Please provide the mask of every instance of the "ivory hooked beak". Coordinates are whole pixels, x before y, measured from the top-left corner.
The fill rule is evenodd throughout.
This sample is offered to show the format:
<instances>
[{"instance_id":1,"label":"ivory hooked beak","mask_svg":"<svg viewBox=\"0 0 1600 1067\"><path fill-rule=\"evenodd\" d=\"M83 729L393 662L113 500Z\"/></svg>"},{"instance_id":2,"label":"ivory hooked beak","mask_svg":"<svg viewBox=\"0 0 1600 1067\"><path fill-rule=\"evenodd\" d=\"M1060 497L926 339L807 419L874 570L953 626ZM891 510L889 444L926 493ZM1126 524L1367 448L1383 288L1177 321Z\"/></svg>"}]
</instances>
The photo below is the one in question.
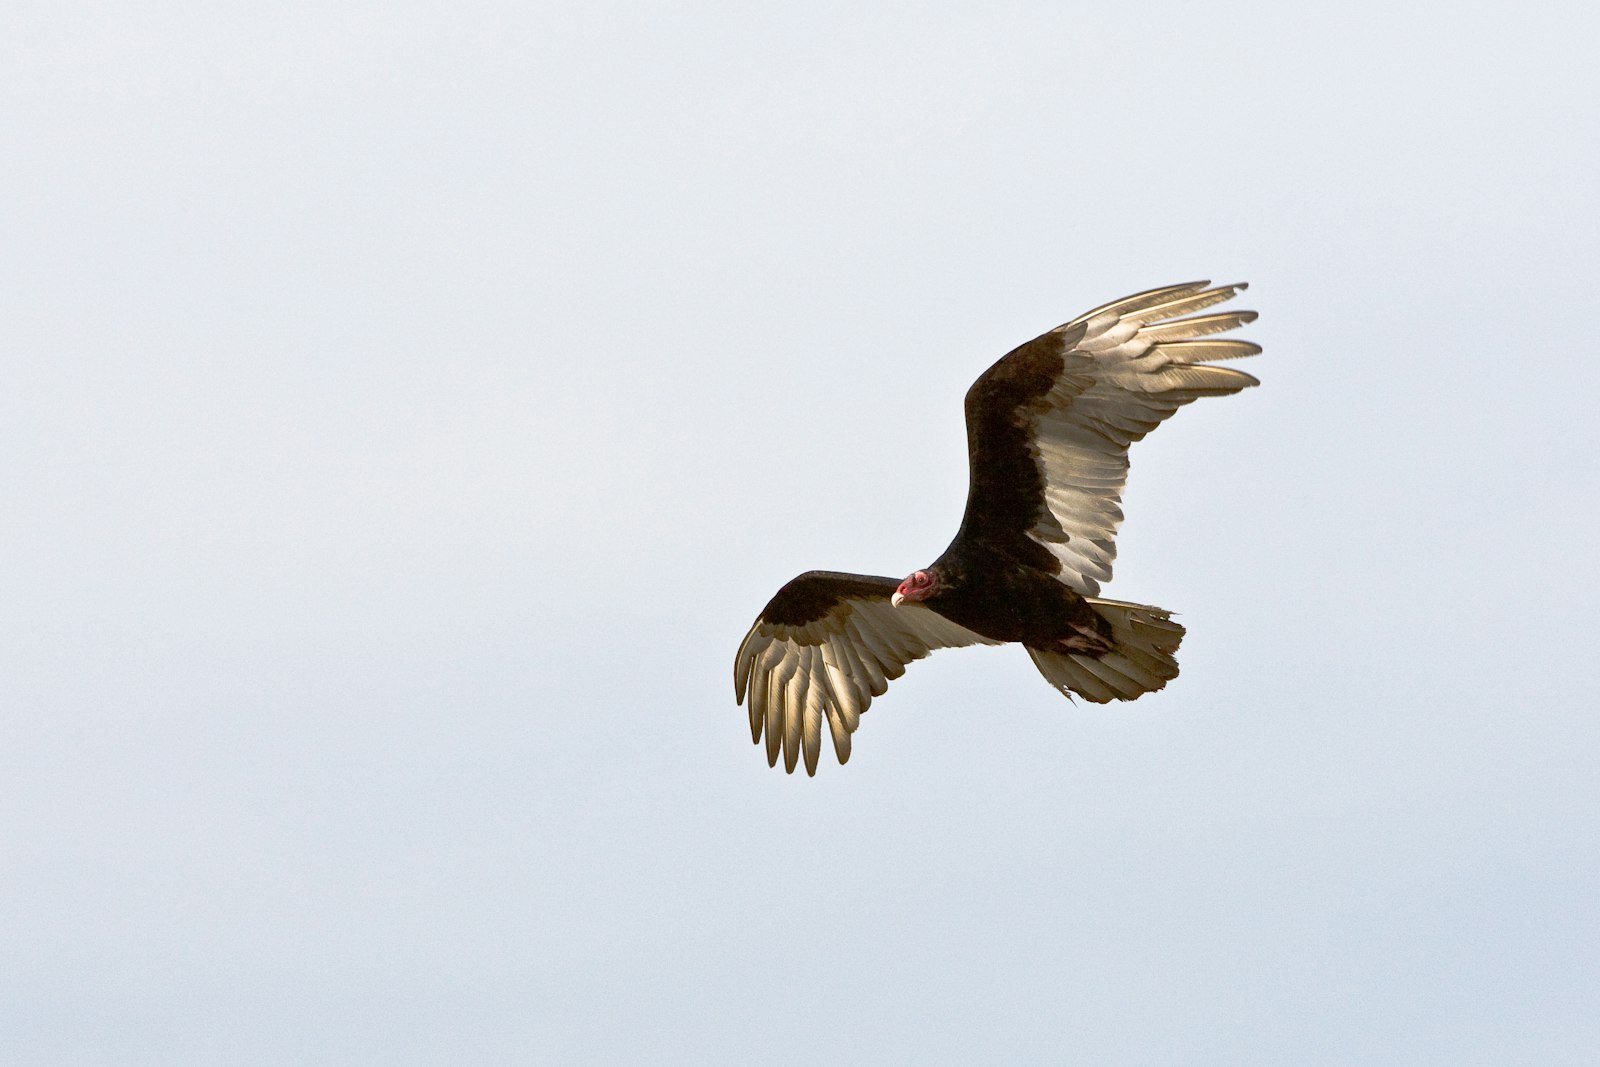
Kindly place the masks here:
<instances>
[{"instance_id":1,"label":"ivory hooked beak","mask_svg":"<svg viewBox=\"0 0 1600 1067\"><path fill-rule=\"evenodd\" d=\"M903 603L905 599L904 595L898 591L891 596L891 605L897 607Z\"/></svg>"}]
</instances>

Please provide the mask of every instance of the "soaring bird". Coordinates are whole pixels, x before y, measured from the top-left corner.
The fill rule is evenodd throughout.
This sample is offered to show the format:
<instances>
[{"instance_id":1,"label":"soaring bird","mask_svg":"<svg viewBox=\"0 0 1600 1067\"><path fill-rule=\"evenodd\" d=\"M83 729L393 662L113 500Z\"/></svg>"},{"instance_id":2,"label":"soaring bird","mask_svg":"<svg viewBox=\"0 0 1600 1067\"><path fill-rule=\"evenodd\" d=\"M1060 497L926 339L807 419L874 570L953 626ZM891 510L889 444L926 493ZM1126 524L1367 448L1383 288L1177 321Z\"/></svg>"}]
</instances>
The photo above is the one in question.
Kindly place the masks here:
<instances>
[{"instance_id":1,"label":"soaring bird","mask_svg":"<svg viewBox=\"0 0 1600 1067\"><path fill-rule=\"evenodd\" d=\"M942 647L1020 642L1050 686L1096 703L1131 699L1162 688L1180 672L1174 656L1185 630L1162 608L1099 598L1100 584L1111 576L1130 446L1185 404L1203 397L1229 395L1258 384L1253 376L1212 362L1259 354L1258 344L1213 336L1255 320L1255 311L1194 314L1234 297L1246 284L1213 287L1204 280L1151 290L1108 303L1015 349L982 374L965 395L970 487L959 532L938 560L902 579L809 570L785 584L767 604L739 646L735 661L735 698L747 704L752 739L792 774L800 760L815 775L826 720L839 764L847 762L862 713L910 663Z\"/></svg>"}]
</instances>

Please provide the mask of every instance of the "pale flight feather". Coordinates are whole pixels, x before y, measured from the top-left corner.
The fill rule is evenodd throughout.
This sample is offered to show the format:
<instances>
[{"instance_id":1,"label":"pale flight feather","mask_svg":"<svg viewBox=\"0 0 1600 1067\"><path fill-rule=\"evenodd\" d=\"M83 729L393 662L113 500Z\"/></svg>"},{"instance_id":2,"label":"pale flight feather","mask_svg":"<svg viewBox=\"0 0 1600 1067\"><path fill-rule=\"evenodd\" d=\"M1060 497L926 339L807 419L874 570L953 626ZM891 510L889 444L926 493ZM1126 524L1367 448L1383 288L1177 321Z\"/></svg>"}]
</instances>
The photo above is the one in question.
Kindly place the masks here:
<instances>
[{"instance_id":1,"label":"pale flight feather","mask_svg":"<svg viewBox=\"0 0 1600 1067\"><path fill-rule=\"evenodd\" d=\"M1183 405L1201 397L1231 394L1258 383L1254 377L1236 370L1207 365L1210 361L1254 355L1261 349L1249 341L1206 337L1253 321L1257 314L1247 311L1180 318L1231 298L1246 287L1242 284L1206 289L1207 282L1195 282L1128 297L1086 314L1052 331L1066 347L1064 371L1040 409L1031 416L1035 460L1043 477L1045 509L1028 533L1061 562L1060 580L1084 596L1094 596L1111 576L1116 532L1124 517L1120 505L1128 469L1128 448Z\"/></svg>"}]
</instances>

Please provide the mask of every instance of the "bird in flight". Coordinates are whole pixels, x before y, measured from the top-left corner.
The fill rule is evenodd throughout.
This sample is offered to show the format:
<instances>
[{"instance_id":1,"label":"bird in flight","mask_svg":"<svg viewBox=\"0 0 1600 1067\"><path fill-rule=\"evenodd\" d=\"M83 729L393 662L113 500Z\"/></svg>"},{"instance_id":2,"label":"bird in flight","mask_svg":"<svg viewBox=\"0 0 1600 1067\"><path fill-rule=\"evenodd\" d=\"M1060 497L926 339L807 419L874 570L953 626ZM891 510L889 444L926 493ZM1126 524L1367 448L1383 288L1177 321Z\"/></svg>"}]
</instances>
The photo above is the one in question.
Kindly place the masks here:
<instances>
[{"instance_id":1,"label":"bird in flight","mask_svg":"<svg viewBox=\"0 0 1600 1067\"><path fill-rule=\"evenodd\" d=\"M1258 384L1254 376L1212 363L1260 353L1258 344L1216 335L1255 320L1255 311L1195 314L1234 297L1246 284L1215 287L1203 280L1137 293L1095 309L1009 352L979 377L965 397L970 487L959 532L939 559L903 579L823 571L807 571L784 585L762 611L739 646L735 662L735 698L747 705L752 739L791 774L802 759L808 774L815 775L825 720L840 764L846 763L861 715L911 663L938 648L1019 642L1050 686L1096 703L1131 699L1162 688L1180 672L1173 656L1185 631L1163 608L1099 598L1100 583L1110 579L1130 447L1183 405L1200 398L1229 395Z\"/></svg>"}]
</instances>

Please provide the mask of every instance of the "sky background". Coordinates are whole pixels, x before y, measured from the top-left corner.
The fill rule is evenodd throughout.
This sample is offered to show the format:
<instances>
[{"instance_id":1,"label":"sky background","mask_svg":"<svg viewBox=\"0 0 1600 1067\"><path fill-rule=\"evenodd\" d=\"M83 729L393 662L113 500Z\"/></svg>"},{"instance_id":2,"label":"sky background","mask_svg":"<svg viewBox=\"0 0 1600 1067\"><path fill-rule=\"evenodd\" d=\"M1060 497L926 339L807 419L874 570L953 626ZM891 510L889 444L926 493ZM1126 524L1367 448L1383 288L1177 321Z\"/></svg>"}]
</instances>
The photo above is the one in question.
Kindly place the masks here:
<instances>
[{"instance_id":1,"label":"sky background","mask_svg":"<svg viewBox=\"0 0 1600 1067\"><path fill-rule=\"evenodd\" d=\"M11 1064L608 1063L1583 1064L1600 1048L1600 706L1591 689L1597 570L1596 253L1600 245L1600 85L1589 4L1022 4L22 3L0 14L0 1056ZM902 575L935 559L957 526L966 486L961 394L1005 350L1095 305L1139 289L1198 278L1249 282L1261 390L1188 408L1135 449L1113 596L1173 608L1189 628L1176 683L1129 706L1068 705L1014 648L948 651L915 666L865 718L850 766L792 778L768 769L731 694L734 648L776 587L810 567Z\"/></svg>"}]
</instances>

